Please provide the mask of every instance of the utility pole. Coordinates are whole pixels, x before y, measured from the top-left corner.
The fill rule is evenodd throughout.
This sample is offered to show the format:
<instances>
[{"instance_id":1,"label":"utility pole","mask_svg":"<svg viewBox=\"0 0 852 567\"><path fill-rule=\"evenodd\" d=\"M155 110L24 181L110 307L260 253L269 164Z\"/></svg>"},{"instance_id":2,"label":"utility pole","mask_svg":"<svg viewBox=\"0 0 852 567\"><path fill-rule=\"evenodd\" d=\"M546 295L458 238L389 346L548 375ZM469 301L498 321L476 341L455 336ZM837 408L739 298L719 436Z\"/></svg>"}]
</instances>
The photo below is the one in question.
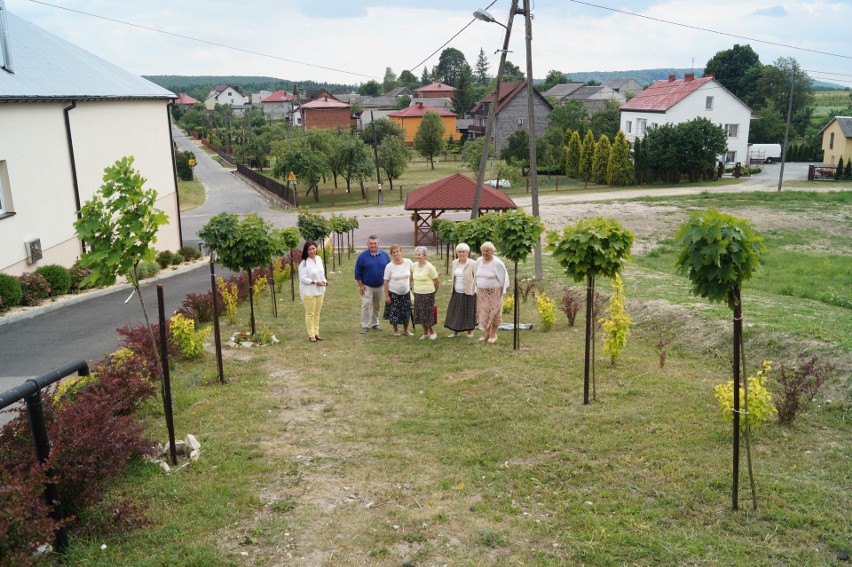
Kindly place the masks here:
<instances>
[{"instance_id":1,"label":"utility pole","mask_svg":"<svg viewBox=\"0 0 852 567\"><path fill-rule=\"evenodd\" d=\"M791 65L790 74L790 92L788 104L788 108L784 139L782 151L781 162L777 191L779 193L781 192L783 179L784 169L787 157L788 145L788 139L791 120L793 96L795 81L795 67Z\"/></svg>"},{"instance_id":2,"label":"utility pole","mask_svg":"<svg viewBox=\"0 0 852 567\"><path fill-rule=\"evenodd\" d=\"M530 0L524 0L524 7L526 51L527 81L529 149L530 169L529 173L533 216L540 218L537 179L537 163L535 117L535 95L533 83L532 46L532 18ZM543 276L541 249L540 240L538 244L534 249L535 279L540 281Z\"/></svg>"}]
</instances>

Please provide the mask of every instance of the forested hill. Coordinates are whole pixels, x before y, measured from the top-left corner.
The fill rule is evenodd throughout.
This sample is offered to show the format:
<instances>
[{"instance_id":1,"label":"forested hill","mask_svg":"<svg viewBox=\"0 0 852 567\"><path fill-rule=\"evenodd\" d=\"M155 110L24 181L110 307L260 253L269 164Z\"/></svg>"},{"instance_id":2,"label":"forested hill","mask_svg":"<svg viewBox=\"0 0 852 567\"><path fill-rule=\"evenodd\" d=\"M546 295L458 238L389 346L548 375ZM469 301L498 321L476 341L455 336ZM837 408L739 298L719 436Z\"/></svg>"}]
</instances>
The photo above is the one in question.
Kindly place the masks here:
<instances>
[{"instance_id":1,"label":"forested hill","mask_svg":"<svg viewBox=\"0 0 852 567\"><path fill-rule=\"evenodd\" d=\"M203 101L216 85L229 84L240 88L249 93L255 93L262 90L274 91L282 89L292 93L294 85L298 85L300 90L314 90L325 89L332 93L349 93L357 88L350 85L310 81L294 81L262 76L195 76L173 75L146 75L144 78L175 93L183 92Z\"/></svg>"},{"instance_id":2,"label":"forested hill","mask_svg":"<svg viewBox=\"0 0 852 567\"><path fill-rule=\"evenodd\" d=\"M601 83L607 80L632 78L640 84L644 86L659 80L663 80L667 79L669 75L674 75L680 79L687 73L693 73L699 77L703 72L703 68L695 69L658 68L656 69L651 69L616 71L572 72L565 73L572 82L585 82L594 81Z\"/></svg>"}]
</instances>

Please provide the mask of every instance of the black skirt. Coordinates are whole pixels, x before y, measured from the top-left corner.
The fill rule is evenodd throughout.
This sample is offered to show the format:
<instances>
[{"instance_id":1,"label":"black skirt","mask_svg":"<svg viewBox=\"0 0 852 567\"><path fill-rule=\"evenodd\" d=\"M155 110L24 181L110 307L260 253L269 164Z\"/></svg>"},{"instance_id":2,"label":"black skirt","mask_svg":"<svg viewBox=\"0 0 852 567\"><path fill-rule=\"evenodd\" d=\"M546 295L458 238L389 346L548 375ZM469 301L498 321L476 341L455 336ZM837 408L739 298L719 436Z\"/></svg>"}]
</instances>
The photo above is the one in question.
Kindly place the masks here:
<instances>
[{"instance_id":1,"label":"black skirt","mask_svg":"<svg viewBox=\"0 0 852 567\"><path fill-rule=\"evenodd\" d=\"M467 295L463 293L459 293L453 290L447 311L444 327L445 327L455 332L470 331L476 327L476 307L477 299L475 295Z\"/></svg>"},{"instance_id":2,"label":"black skirt","mask_svg":"<svg viewBox=\"0 0 852 567\"><path fill-rule=\"evenodd\" d=\"M408 325L411 314L411 307L410 294L407 293L402 295L396 294L390 291L391 304L385 304L383 319L387 320L393 325Z\"/></svg>"},{"instance_id":3,"label":"black skirt","mask_svg":"<svg viewBox=\"0 0 852 567\"><path fill-rule=\"evenodd\" d=\"M413 323L423 325L430 327L434 325L435 321L434 306L435 292L427 294L419 294L415 293L413 316Z\"/></svg>"}]
</instances>

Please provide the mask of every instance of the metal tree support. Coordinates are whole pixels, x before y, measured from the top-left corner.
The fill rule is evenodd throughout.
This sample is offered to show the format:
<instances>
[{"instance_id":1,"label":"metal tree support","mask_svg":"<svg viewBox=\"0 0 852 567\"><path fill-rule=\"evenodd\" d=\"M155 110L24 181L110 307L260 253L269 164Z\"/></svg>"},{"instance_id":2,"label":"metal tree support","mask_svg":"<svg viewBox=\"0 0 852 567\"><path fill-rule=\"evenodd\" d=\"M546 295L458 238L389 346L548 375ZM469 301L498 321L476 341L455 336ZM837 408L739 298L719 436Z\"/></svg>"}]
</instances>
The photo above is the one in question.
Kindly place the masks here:
<instances>
[{"instance_id":1,"label":"metal tree support","mask_svg":"<svg viewBox=\"0 0 852 567\"><path fill-rule=\"evenodd\" d=\"M742 316L741 305L737 296L737 301L734 309L733 322L734 340L733 349L733 380L734 384L733 397L733 411L734 415L733 424L732 482L732 509L737 511L738 505L739 472L740 426L740 405L739 392L741 379L740 372L740 361L741 353L740 349L742 333Z\"/></svg>"},{"instance_id":2,"label":"metal tree support","mask_svg":"<svg viewBox=\"0 0 852 567\"><path fill-rule=\"evenodd\" d=\"M50 445L43 413L40 390L76 372L78 376L89 376L89 366L85 360L77 360L54 370L48 373L29 380L7 391L0 393L0 411L23 399L26 404L28 419L33 437L36 456L39 463L45 464L50 454ZM57 484L53 482L46 482L44 498L50 510L50 517L57 522L63 520L64 516L59 498L59 492ZM61 526L55 532L54 549L62 554L68 547L68 538L66 528ZM55 471L48 469L46 475L48 481L55 477Z\"/></svg>"},{"instance_id":3,"label":"metal tree support","mask_svg":"<svg viewBox=\"0 0 852 567\"><path fill-rule=\"evenodd\" d=\"M224 377L221 340L218 306L218 291L215 273L214 264L211 260L210 264L211 290L213 298L213 314L214 336L217 364L217 369L220 383L224 385L225 381Z\"/></svg>"},{"instance_id":4,"label":"metal tree support","mask_svg":"<svg viewBox=\"0 0 852 567\"><path fill-rule=\"evenodd\" d=\"M172 405L168 356L167 335L167 322L165 317L164 306L163 287L161 283L156 285L157 292L161 357L162 365L162 389L164 410L169 438L169 445L171 461L173 466L177 466L177 458Z\"/></svg>"},{"instance_id":5,"label":"metal tree support","mask_svg":"<svg viewBox=\"0 0 852 567\"><path fill-rule=\"evenodd\" d=\"M593 323L594 281L593 277L590 273L587 277L586 323L585 351L584 364L584 377L583 400L584 405L589 405L589 388L591 335Z\"/></svg>"}]
</instances>

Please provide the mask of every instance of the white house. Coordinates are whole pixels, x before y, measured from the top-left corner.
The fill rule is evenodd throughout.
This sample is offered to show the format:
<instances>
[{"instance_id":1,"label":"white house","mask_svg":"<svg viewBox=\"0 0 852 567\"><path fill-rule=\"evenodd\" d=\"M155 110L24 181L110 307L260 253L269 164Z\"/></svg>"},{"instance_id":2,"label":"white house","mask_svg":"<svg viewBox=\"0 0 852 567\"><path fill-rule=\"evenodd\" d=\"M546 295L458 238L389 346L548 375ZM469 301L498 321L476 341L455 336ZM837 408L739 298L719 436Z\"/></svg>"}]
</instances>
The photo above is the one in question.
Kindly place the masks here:
<instances>
[{"instance_id":1,"label":"white house","mask_svg":"<svg viewBox=\"0 0 852 567\"><path fill-rule=\"evenodd\" d=\"M209 110L214 110L216 104L227 105L244 109L246 105L250 104L250 98L242 93L239 88L231 85L218 85L210 92L205 100L205 107Z\"/></svg>"},{"instance_id":2,"label":"white house","mask_svg":"<svg viewBox=\"0 0 852 567\"><path fill-rule=\"evenodd\" d=\"M289 120L295 114L294 95L283 90L277 90L264 97L260 102L260 106L265 116L274 120Z\"/></svg>"},{"instance_id":3,"label":"white house","mask_svg":"<svg viewBox=\"0 0 852 567\"><path fill-rule=\"evenodd\" d=\"M158 190L156 206L167 214L170 222L159 230L157 248L175 250L181 246L180 221L169 108L175 94L115 66L4 10L0 12L0 37L8 40L0 43L0 207L0 272L18 275L46 264L72 265L82 252L82 243L76 238L73 226L80 207L101 187L104 169L122 157L133 155L136 169L148 180L145 186Z\"/></svg>"},{"instance_id":4,"label":"white house","mask_svg":"<svg viewBox=\"0 0 852 567\"><path fill-rule=\"evenodd\" d=\"M682 80L678 80L672 75L666 80L656 82L620 106L620 128L631 143L637 138L643 138L648 128L664 124L679 124L701 116L724 128L729 138L726 154L718 158L727 163L746 162L748 157L748 136L752 110L711 76L695 78L693 74L686 74Z\"/></svg>"}]
</instances>

